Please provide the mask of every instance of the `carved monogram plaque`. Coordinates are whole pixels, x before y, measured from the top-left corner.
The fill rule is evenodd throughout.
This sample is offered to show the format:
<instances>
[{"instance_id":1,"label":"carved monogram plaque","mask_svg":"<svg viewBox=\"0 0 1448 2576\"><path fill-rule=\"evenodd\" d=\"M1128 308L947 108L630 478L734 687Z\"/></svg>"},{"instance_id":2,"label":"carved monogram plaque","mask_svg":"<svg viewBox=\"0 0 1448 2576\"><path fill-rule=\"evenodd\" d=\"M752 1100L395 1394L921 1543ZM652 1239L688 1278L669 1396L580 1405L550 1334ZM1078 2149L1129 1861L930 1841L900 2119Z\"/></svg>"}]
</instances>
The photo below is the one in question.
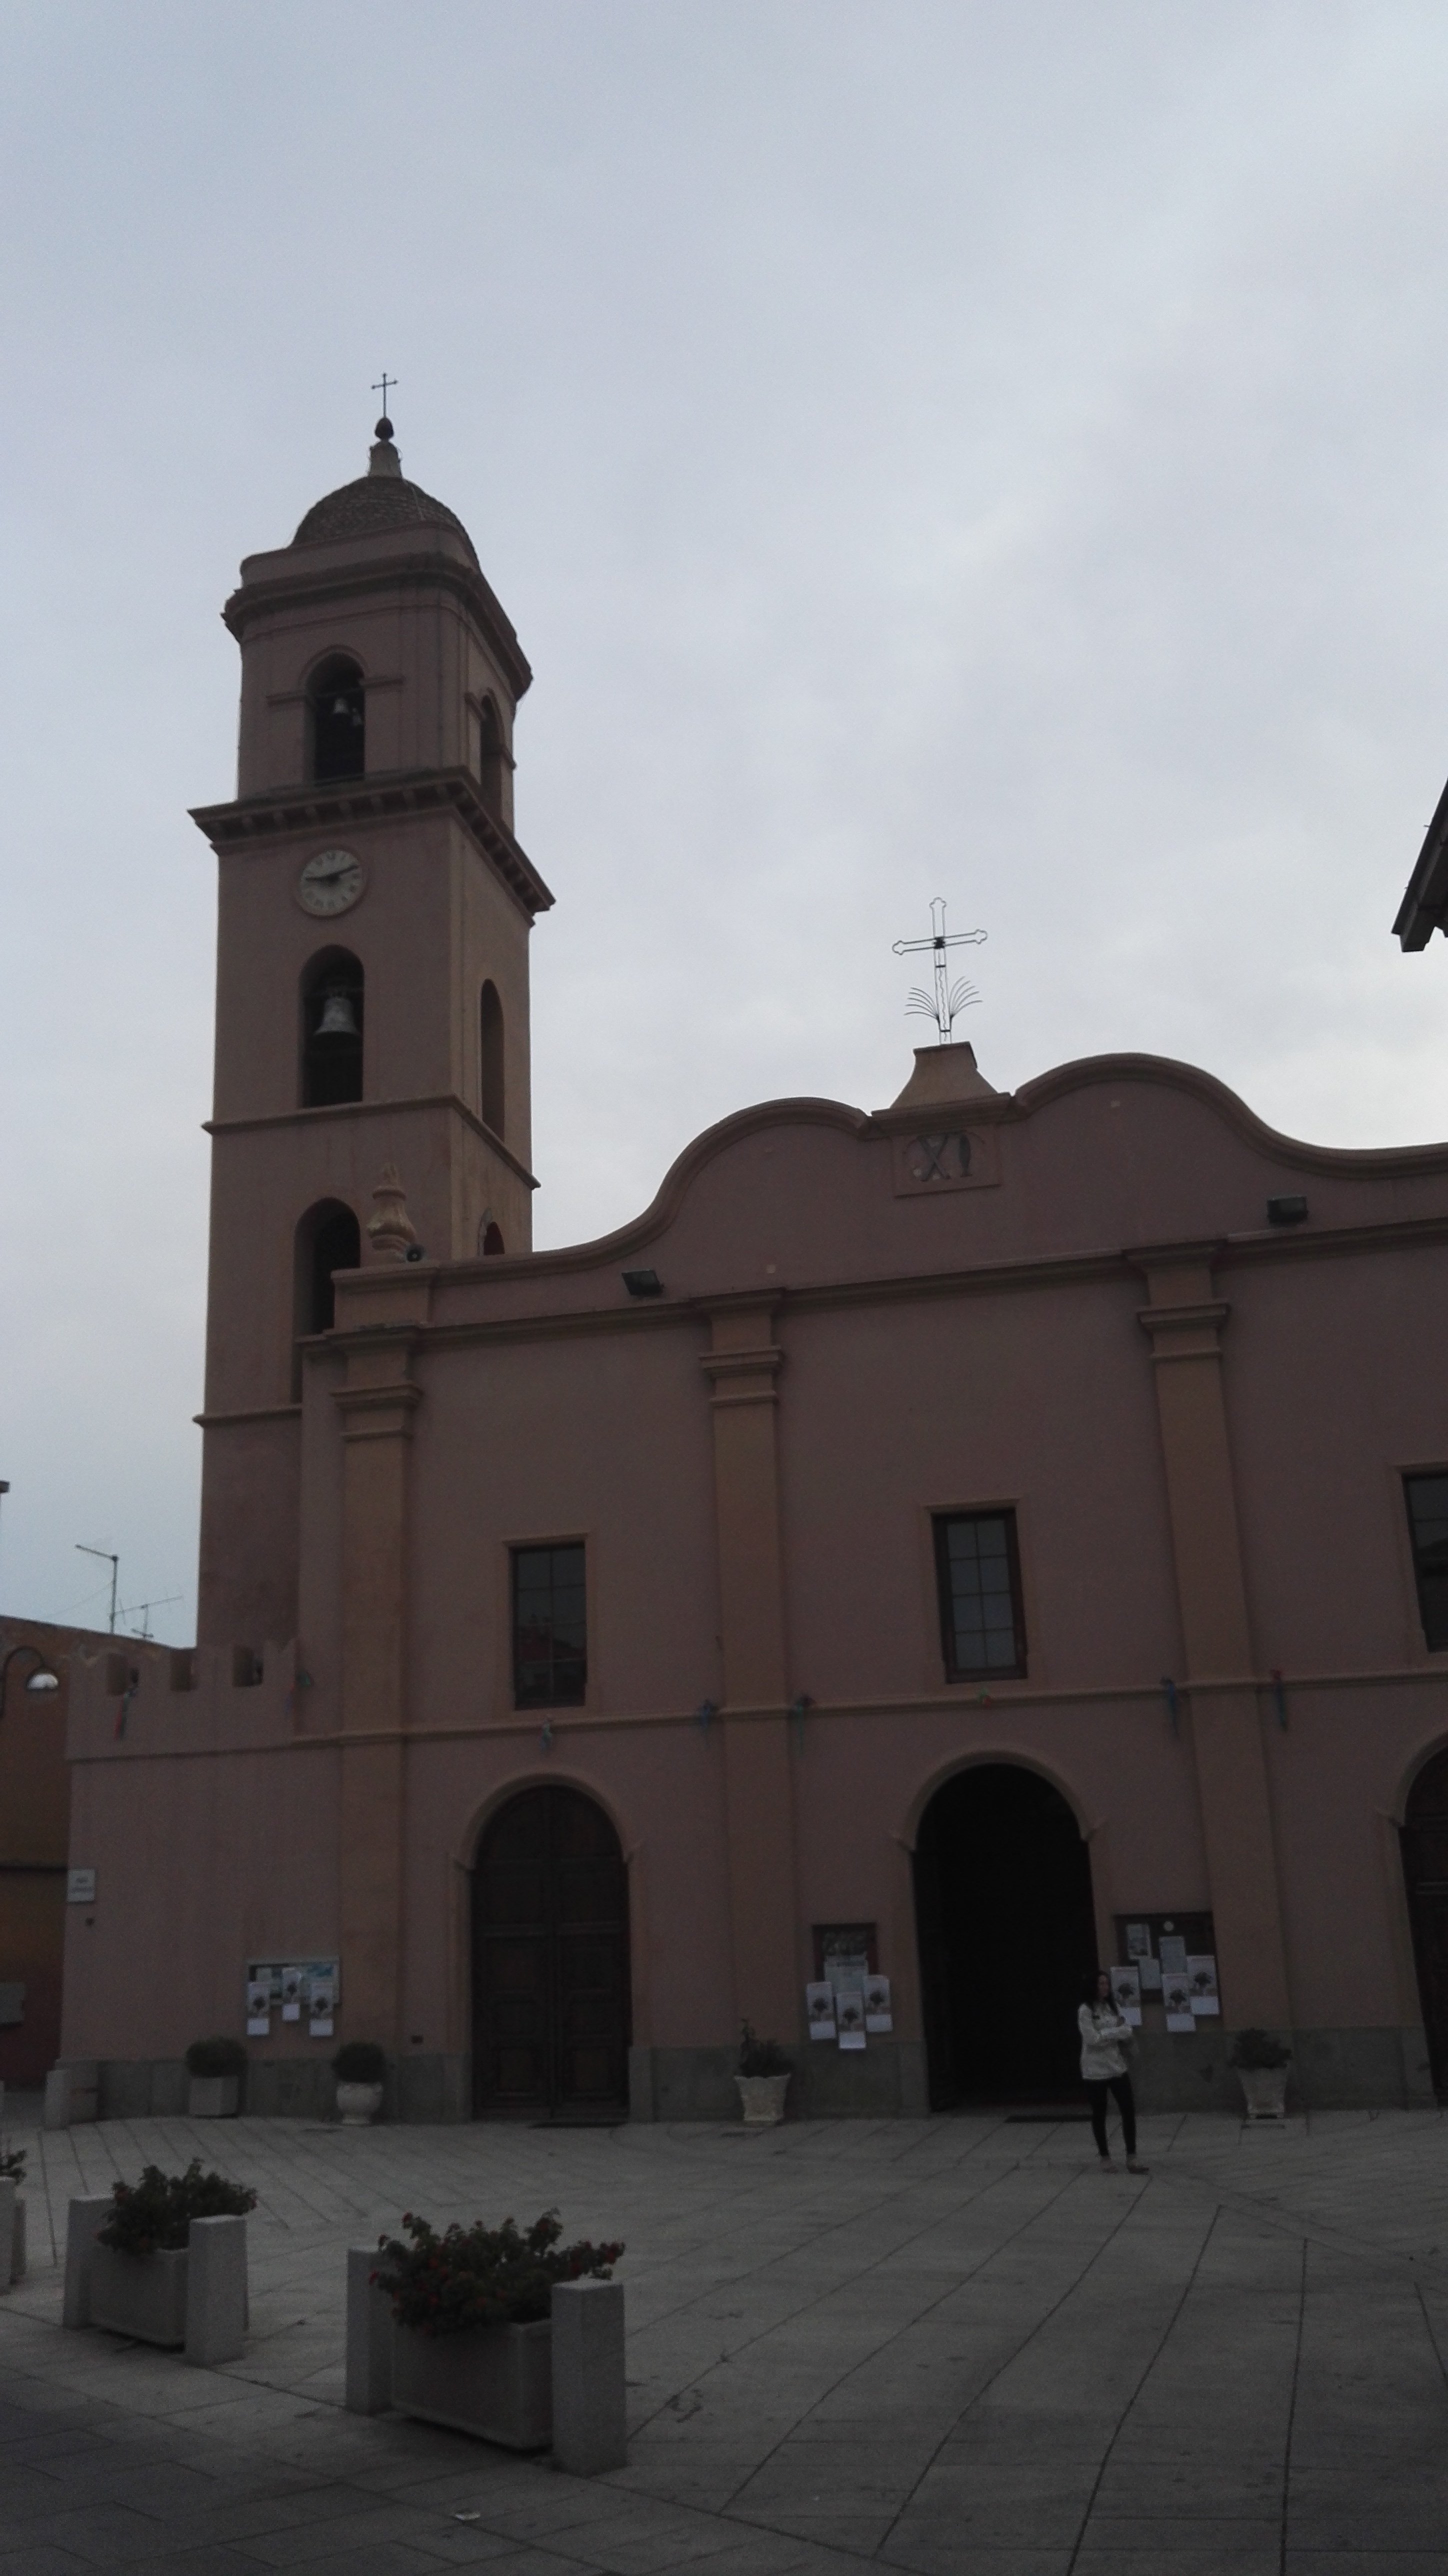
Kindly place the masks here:
<instances>
[{"instance_id":1,"label":"carved monogram plaque","mask_svg":"<svg viewBox=\"0 0 1448 2576\"><path fill-rule=\"evenodd\" d=\"M898 1137L894 1141L894 1189L896 1195L921 1195L994 1185L999 1179L997 1140L992 1130L940 1127Z\"/></svg>"}]
</instances>

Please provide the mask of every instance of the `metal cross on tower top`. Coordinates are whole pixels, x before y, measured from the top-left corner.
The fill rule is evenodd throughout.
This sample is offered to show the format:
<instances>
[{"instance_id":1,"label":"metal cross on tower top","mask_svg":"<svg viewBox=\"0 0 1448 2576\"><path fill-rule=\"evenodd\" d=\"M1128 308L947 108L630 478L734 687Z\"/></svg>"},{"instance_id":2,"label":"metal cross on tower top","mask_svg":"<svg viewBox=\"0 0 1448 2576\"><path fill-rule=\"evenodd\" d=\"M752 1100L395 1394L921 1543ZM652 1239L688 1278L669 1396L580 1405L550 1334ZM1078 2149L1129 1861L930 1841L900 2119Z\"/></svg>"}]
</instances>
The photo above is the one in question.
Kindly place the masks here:
<instances>
[{"instance_id":1,"label":"metal cross on tower top","mask_svg":"<svg viewBox=\"0 0 1448 2576\"><path fill-rule=\"evenodd\" d=\"M389 387L395 387L398 380L389 376L384 369L381 379L372 385L372 390L381 392L382 400L382 412L385 419L388 409L387 398Z\"/></svg>"},{"instance_id":2,"label":"metal cross on tower top","mask_svg":"<svg viewBox=\"0 0 1448 2576\"><path fill-rule=\"evenodd\" d=\"M947 952L958 945L981 944L988 935L982 930L947 935L945 928L946 904L943 898L932 899L932 933L931 937L893 943L894 955L931 951L934 971L934 995L919 988L911 989L906 1015L919 1014L934 1018L942 1045L949 1042L955 1014L981 1000L977 989L964 978L951 983Z\"/></svg>"}]
</instances>

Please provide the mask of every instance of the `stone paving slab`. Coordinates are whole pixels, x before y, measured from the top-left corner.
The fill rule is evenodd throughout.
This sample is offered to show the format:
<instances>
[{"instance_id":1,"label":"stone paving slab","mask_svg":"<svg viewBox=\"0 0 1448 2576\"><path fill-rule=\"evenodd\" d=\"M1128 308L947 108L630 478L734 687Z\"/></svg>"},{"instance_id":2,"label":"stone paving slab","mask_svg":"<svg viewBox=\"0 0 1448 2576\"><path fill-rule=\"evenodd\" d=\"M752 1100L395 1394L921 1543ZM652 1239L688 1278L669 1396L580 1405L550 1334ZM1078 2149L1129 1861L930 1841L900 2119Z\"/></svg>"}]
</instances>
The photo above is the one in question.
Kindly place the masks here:
<instances>
[{"instance_id":1,"label":"stone paving slab","mask_svg":"<svg viewBox=\"0 0 1448 2576\"><path fill-rule=\"evenodd\" d=\"M217 2576L485 2567L512 2576L840 2576L867 2563L937 2576L1392 2576L1448 2572L1448 2128L1437 2113L1321 2114L1268 2131L1207 2114L1145 2123L1148 2177L1102 2176L1080 2126L1015 2125L999 2117L795 2124L758 2136L706 2125L569 2132L494 2126L352 2130L300 2122L113 2122L27 2136L32 2276L0 2301L0 2576L143 2568ZM533 2215L556 2202L569 2232L627 2238L629 2465L589 2483L396 2417L360 2420L341 2411L345 2254L419 2208L435 2222ZM242 2360L213 2371L58 2322L66 2201L196 2154L251 2185L252 2336Z\"/></svg>"}]
</instances>

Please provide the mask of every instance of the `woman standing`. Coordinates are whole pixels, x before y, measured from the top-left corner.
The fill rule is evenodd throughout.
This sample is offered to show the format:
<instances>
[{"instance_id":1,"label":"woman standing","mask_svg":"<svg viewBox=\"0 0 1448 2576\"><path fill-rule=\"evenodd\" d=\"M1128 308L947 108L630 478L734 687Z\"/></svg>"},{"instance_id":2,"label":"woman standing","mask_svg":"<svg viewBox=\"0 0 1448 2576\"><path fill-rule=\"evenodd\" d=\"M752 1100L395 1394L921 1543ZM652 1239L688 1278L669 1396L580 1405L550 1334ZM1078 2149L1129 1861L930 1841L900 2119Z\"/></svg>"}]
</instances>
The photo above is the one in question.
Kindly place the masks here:
<instances>
[{"instance_id":1,"label":"woman standing","mask_svg":"<svg viewBox=\"0 0 1448 2576\"><path fill-rule=\"evenodd\" d=\"M1118 2012L1112 1999L1110 1980L1104 1971L1087 1982L1077 2018L1081 2036L1081 2071L1087 2090L1093 2132L1103 2172L1114 2170L1107 2139L1107 2095L1114 2096L1121 2119L1128 2170L1138 2174L1148 2169L1137 2160L1134 2095L1121 2048L1131 2040L1131 2027Z\"/></svg>"}]
</instances>

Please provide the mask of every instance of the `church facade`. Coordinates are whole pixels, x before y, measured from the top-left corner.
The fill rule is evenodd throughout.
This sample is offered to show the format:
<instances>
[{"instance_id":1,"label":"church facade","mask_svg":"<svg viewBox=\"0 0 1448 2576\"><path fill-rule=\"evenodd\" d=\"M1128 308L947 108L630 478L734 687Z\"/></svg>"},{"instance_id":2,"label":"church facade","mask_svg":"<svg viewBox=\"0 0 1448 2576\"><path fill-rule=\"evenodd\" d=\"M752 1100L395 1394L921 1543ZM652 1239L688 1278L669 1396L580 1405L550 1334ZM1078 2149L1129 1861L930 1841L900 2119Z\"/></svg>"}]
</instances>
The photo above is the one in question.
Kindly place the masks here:
<instances>
[{"instance_id":1,"label":"church facade","mask_svg":"<svg viewBox=\"0 0 1448 2576\"><path fill-rule=\"evenodd\" d=\"M1340 1152L1278 1137L1209 1075L1164 1059L1108 1055L998 1093L962 1044L925 1049L888 1108L788 1099L741 1111L691 1144L642 1216L598 1243L532 1252L527 947L550 894L513 832L513 722L530 670L459 520L406 479L384 423L366 476L316 505L289 546L249 559L225 612L243 659L238 795L196 816L220 863L219 964L199 1643L105 1651L72 1671L72 1860L94 1897L68 1910L63 2058L109 2111L171 2107L192 2038L247 2030L252 2108L320 2109L339 2037L381 2041L401 2117L729 2117L740 2023L788 2050L796 2112L914 2113L971 2099L1053 2102L1072 2090L1077 1983L1100 1960L1141 2010L1141 2091L1155 2104L1230 2102L1229 2034L1249 2024L1288 2034L1300 2095L1322 2103L1431 2101L1448 2071L1448 1393L1422 1364L1448 1297L1448 1147Z\"/></svg>"}]
</instances>

